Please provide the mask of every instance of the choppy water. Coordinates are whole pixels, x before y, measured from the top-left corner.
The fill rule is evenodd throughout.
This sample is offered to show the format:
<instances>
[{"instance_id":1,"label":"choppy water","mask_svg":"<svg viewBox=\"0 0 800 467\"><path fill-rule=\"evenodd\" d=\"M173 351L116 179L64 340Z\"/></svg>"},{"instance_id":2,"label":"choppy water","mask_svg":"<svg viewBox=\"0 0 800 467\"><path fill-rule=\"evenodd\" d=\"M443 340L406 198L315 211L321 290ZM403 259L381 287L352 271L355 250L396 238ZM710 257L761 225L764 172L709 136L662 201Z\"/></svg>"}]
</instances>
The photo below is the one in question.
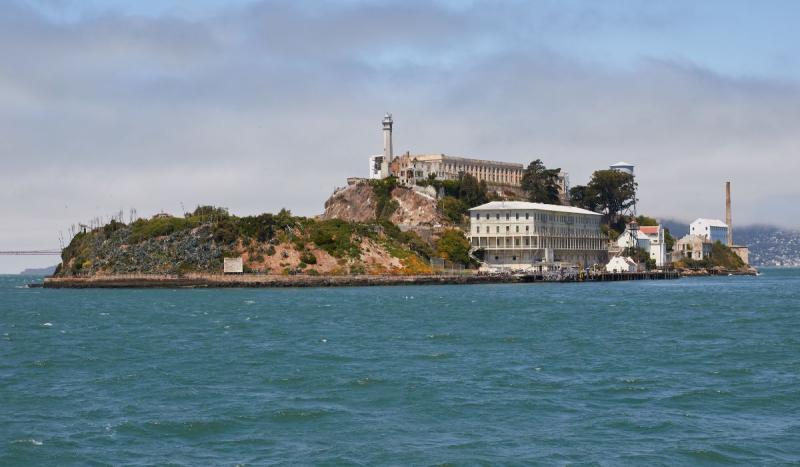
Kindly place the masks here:
<instances>
[{"instance_id":1,"label":"choppy water","mask_svg":"<svg viewBox=\"0 0 800 467\"><path fill-rule=\"evenodd\" d=\"M474 464L613 465L800 464L800 270L768 270L760 277L727 277L627 283L445 286L275 290L49 290L17 288L30 279L0 276L0 465L137 464L332 464L391 465Z\"/></svg>"}]
</instances>

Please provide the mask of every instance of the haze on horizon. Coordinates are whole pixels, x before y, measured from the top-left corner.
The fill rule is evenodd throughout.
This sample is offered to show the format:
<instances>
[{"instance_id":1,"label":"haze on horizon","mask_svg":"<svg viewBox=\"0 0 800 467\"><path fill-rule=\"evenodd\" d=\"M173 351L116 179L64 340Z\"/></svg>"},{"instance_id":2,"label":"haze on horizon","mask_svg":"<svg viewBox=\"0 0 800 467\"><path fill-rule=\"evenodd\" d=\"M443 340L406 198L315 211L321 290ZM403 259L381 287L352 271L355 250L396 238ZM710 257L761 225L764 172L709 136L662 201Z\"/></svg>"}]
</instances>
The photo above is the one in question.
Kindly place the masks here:
<instances>
[{"instance_id":1,"label":"haze on horizon","mask_svg":"<svg viewBox=\"0 0 800 467\"><path fill-rule=\"evenodd\" d=\"M800 4L789 0L758 4L743 1L673 2L621 1L603 5L587 1L494 1L350 0L310 2L283 0L137 0L8 0L0 4L0 226L0 250L57 248L58 233L79 222L134 207L142 217L162 211L178 214L201 204L223 205L238 215L275 211L285 207L302 216L321 213L325 199L350 176L366 176L368 155L381 152L380 118L388 110L395 115L395 152L429 152L527 163L536 158L569 171L572 185L585 184L592 172L622 159L637 165L640 213L668 218L724 217L723 181L733 181L734 225L761 223L800 228L800 188L795 180L800 170L800 37L795 24ZM0 257L0 274L55 263L57 258Z\"/></svg>"}]
</instances>

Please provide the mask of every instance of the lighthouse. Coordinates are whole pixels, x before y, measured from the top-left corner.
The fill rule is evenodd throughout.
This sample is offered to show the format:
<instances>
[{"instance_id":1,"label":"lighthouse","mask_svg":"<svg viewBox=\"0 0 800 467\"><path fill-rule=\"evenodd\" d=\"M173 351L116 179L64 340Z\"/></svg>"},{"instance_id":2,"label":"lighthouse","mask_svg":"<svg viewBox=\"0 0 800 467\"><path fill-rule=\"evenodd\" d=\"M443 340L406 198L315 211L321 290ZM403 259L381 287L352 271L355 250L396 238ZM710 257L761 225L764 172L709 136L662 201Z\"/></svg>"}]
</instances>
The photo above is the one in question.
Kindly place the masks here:
<instances>
[{"instance_id":1,"label":"lighthouse","mask_svg":"<svg viewBox=\"0 0 800 467\"><path fill-rule=\"evenodd\" d=\"M383 158L381 166L381 178L385 178L391 176L391 169L390 165L393 157L392 132L393 122L391 113L386 113L382 121L383 129L383 142L384 146L383 153Z\"/></svg>"}]
</instances>

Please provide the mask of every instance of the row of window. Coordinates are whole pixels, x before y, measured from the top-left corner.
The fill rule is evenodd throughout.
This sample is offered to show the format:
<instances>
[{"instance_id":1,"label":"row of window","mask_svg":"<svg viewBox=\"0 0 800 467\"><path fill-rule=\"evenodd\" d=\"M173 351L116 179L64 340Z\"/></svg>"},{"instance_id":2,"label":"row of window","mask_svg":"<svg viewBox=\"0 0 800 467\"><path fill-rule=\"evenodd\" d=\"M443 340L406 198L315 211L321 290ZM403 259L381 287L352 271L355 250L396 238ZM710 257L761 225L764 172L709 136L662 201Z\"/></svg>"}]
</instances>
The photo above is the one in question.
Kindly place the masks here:
<instances>
[{"instance_id":1,"label":"row of window","mask_svg":"<svg viewBox=\"0 0 800 467\"><path fill-rule=\"evenodd\" d=\"M593 250L603 250L607 247L605 241L597 239L563 238L541 237L500 237L496 238L492 237L471 238L471 244L476 247L497 248L519 248L523 247L544 248L574 249Z\"/></svg>"},{"instance_id":2,"label":"row of window","mask_svg":"<svg viewBox=\"0 0 800 467\"><path fill-rule=\"evenodd\" d=\"M539 235L552 235L566 237L584 238L601 236L597 229L579 229L563 227L540 227L535 233ZM475 234L479 234L483 233L487 234L491 234L492 230L491 226L485 226L485 230L479 226L475 226ZM514 233L521 233L520 225L514 225ZM501 233L501 226L497 225L493 227L497 234ZM524 232L529 234L531 230L530 225L525 225ZM504 231L506 233L511 233L511 226L506 225Z\"/></svg>"},{"instance_id":3,"label":"row of window","mask_svg":"<svg viewBox=\"0 0 800 467\"><path fill-rule=\"evenodd\" d=\"M480 234L481 232L481 228L480 226L476 226L476 233ZM516 224L515 229L515 230L518 234L520 231L520 226ZM525 232L529 232L530 230L530 225L525 225ZM510 226L506 225L508 226L505 226L505 232L508 233L510 232ZM500 233L500 226L496 226L496 233ZM486 226L486 233L490 233L490 227Z\"/></svg>"},{"instance_id":4,"label":"row of window","mask_svg":"<svg viewBox=\"0 0 800 467\"><path fill-rule=\"evenodd\" d=\"M467 165L467 166L452 164L443 164L446 171L454 171L458 172L467 170L477 172L483 172L505 174L522 175L522 170L520 169L500 168L496 167L477 165Z\"/></svg>"},{"instance_id":5,"label":"row of window","mask_svg":"<svg viewBox=\"0 0 800 467\"><path fill-rule=\"evenodd\" d=\"M566 215L552 214L534 213L533 219L537 221L570 223L593 224L598 224L599 220L586 216L579 216L575 217ZM476 212L474 218L480 221L482 217L486 220L491 220L491 213L486 213L482 216L480 212ZM520 220L521 217L519 212L514 212L514 220ZM530 213L524 212L524 220L530 220ZM511 214L508 212L505 213L505 220L511 220ZM500 213L494 213L495 219L500 221L501 217Z\"/></svg>"}]
</instances>

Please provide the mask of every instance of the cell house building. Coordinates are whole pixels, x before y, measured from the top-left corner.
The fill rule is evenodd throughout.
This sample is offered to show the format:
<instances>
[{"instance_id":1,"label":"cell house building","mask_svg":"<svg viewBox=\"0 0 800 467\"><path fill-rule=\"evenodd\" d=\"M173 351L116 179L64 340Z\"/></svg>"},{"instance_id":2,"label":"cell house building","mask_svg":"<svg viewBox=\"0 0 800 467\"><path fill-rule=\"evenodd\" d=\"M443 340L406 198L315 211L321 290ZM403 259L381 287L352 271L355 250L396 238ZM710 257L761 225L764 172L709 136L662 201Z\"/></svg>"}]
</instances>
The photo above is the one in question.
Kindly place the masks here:
<instances>
[{"instance_id":1,"label":"cell house building","mask_svg":"<svg viewBox=\"0 0 800 467\"><path fill-rule=\"evenodd\" d=\"M474 251L479 251L483 258L483 267L496 270L523 270L542 271L567 267L587 267L597 264L605 264L608 250L607 240L600 230L601 215L591 211L569 206L513 201L494 201L470 209L470 229L469 238Z\"/></svg>"}]
</instances>

